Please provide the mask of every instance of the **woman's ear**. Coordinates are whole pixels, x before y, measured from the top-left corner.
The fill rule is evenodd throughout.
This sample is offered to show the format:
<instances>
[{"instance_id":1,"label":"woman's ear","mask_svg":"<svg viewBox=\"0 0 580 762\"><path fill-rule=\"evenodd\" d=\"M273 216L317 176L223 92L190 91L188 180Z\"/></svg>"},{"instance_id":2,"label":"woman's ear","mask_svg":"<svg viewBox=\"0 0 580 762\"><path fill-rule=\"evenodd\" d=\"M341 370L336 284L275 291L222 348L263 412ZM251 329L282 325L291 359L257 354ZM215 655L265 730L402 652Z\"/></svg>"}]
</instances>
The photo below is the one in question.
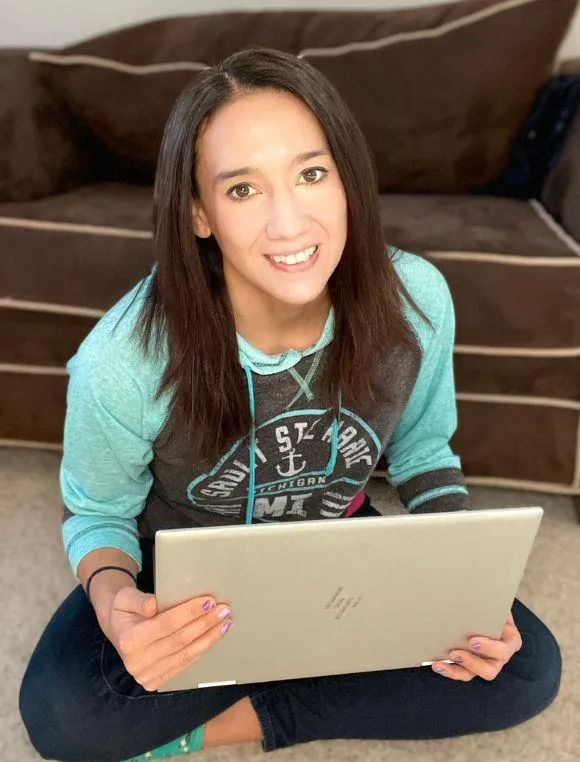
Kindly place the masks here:
<instances>
[{"instance_id":1,"label":"woman's ear","mask_svg":"<svg viewBox=\"0 0 580 762\"><path fill-rule=\"evenodd\" d=\"M207 238L211 236L211 229L205 212L199 202L193 201L192 204L192 214L194 231L196 236L202 238Z\"/></svg>"}]
</instances>

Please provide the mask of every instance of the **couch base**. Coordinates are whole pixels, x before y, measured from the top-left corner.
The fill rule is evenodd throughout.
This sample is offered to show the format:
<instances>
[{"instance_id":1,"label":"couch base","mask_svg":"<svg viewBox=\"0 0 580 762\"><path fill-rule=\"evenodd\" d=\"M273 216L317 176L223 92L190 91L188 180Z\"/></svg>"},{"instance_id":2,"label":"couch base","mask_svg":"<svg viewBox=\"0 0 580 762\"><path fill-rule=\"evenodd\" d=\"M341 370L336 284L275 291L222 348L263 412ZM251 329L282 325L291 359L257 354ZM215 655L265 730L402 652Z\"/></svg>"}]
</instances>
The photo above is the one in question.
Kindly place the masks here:
<instances>
[{"instance_id":1,"label":"couch base","mask_svg":"<svg viewBox=\"0 0 580 762\"><path fill-rule=\"evenodd\" d=\"M385 241L430 259L446 278L454 300L457 324L455 366L459 427L451 445L461 458L466 477L471 483L580 497L580 248L537 203L476 196L391 195L379 197ZM66 405L66 362L102 314L149 272L155 256L150 223L152 188L126 186L120 183L101 183L37 201L0 205L0 249L9 253L0 263L0 431L0 442L57 449L61 443Z\"/></svg>"}]
</instances>

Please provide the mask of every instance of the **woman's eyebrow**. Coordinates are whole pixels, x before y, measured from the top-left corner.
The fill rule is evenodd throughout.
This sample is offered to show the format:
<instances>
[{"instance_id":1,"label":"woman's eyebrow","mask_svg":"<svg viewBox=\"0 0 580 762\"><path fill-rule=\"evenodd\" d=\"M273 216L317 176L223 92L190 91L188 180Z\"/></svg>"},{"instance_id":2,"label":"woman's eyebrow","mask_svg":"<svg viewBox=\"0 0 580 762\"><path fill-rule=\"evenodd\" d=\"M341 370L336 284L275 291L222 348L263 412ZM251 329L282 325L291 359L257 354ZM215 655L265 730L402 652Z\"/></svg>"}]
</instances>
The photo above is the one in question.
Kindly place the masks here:
<instances>
[{"instance_id":1,"label":"woman's eyebrow","mask_svg":"<svg viewBox=\"0 0 580 762\"><path fill-rule=\"evenodd\" d=\"M247 166L236 169L227 171L223 171L217 174L214 179L214 185L217 185L227 180L240 176L260 173L257 168ZM316 149L310 151L304 152L297 155L292 161L292 165L300 164L311 159L323 156L331 156L330 150L326 149Z\"/></svg>"}]
</instances>

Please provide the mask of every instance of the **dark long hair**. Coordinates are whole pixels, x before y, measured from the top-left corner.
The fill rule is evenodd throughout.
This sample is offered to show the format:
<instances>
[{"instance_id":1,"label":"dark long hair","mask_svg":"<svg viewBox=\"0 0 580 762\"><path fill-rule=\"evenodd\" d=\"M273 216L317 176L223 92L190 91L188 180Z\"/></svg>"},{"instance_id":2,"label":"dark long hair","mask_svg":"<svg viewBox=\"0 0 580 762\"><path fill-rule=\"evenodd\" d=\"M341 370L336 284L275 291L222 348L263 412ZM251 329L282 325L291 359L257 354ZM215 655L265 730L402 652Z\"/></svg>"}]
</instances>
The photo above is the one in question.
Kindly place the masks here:
<instances>
[{"instance_id":1,"label":"dark long hair","mask_svg":"<svg viewBox=\"0 0 580 762\"><path fill-rule=\"evenodd\" d=\"M177 414L199 456L215 459L231 443L248 432L251 424L245 378L239 362L235 323L223 277L220 249L213 235L204 240L193 235L192 200L199 197L195 175L199 135L215 113L236 96L263 89L289 93L300 99L316 116L326 136L345 190L348 210L347 237L343 255L327 286L335 313L335 332L323 370L322 385L323 403L336 408L340 389L343 404L364 411L386 399L375 372L379 360L398 346L420 353L414 334L404 315L403 295L409 299L386 252L379 215L376 172L367 143L345 103L327 79L311 65L293 55L264 48L252 48L235 53L219 64L201 72L177 99L164 131L154 189L154 226L157 261L136 327L144 351L168 352L168 360L157 394L171 390L171 412Z\"/></svg>"}]
</instances>

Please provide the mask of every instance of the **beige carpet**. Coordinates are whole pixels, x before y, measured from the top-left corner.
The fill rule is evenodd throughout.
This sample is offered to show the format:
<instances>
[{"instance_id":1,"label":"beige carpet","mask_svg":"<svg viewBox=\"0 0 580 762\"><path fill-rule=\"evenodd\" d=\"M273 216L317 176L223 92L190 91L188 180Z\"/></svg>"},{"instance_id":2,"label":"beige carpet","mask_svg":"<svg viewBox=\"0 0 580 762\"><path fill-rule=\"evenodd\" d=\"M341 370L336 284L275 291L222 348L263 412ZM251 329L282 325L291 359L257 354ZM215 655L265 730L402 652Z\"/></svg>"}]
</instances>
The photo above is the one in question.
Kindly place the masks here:
<instances>
[{"instance_id":1,"label":"beige carpet","mask_svg":"<svg viewBox=\"0 0 580 762\"><path fill-rule=\"evenodd\" d=\"M506 731L439 741L400 742L372 742L340 741L309 744L273 753L272 758L291 761L306 760L410 762L488 762L516 762L523 761L570 762L580 760L580 533L570 498L474 488L472 495L476 507L542 505L546 511L518 596L546 622L560 643L564 660L564 674L560 696L543 714L522 725ZM0 449L0 577L2 584L2 617L0 659L0 762L30 762L39 758L29 744L17 710L18 687L29 656L43 628L57 606L75 584L61 547L58 478L59 455L53 453ZM256 760L265 756L258 745L251 744L212 750L196 756L209 762L229 762L233 760ZM375 505L385 511L400 510L384 484L374 480L372 487Z\"/></svg>"}]
</instances>

